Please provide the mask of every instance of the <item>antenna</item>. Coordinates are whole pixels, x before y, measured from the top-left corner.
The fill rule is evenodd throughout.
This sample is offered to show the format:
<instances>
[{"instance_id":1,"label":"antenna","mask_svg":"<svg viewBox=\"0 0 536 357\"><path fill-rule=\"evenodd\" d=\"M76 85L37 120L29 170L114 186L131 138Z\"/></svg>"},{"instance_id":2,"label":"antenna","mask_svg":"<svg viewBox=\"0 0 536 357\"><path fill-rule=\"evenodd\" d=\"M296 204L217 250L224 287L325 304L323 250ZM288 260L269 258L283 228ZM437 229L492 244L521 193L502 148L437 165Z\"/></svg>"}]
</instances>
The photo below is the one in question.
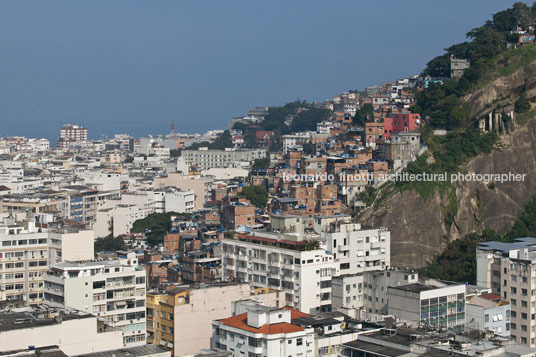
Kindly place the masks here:
<instances>
[{"instance_id":1,"label":"antenna","mask_svg":"<svg viewBox=\"0 0 536 357\"><path fill-rule=\"evenodd\" d=\"M170 126L171 134L174 134L176 126L177 125L173 122L174 123L170 123Z\"/></svg>"}]
</instances>

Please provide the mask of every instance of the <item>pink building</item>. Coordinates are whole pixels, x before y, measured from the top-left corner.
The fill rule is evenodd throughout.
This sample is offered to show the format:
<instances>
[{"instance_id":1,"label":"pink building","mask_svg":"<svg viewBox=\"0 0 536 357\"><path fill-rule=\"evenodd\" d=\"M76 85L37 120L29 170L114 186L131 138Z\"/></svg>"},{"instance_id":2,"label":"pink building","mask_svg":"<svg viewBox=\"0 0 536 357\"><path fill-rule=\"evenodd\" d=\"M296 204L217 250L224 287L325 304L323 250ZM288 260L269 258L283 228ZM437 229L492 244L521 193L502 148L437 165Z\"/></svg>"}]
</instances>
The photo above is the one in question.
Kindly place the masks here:
<instances>
[{"instance_id":1,"label":"pink building","mask_svg":"<svg viewBox=\"0 0 536 357\"><path fill-rule=\"evenodd\" d=\"M391 118L384 118L384 139L391 139L391 133L397 132L412 131L416 131L420 126L421 121L420 114L416 113L403 113L399 114L393 114Z\"/></svg>"}]
</instances>

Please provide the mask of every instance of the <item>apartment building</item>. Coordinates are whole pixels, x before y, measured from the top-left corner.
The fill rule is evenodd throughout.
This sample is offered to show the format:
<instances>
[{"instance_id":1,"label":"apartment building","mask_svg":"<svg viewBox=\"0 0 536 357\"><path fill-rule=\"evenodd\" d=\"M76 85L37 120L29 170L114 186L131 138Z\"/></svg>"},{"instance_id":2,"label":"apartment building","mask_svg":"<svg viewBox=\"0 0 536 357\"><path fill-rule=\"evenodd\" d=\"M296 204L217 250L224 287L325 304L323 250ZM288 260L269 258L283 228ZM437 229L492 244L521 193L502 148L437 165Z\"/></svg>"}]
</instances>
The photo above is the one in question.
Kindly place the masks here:
<instances>
[{"instance_id":1,"label":"apartment building","mask_svg":"<svg viewBox=\"0 0 536 357\"><path fill-rule=\"evenodd\" d=\"M26 228L22 226L10 226L0 227L0 301L11 300L22 300L29 304L40 304L43 300L43 293L44 277L51 264L65 260L93 259L94 236L92 231L84 231L61 229L40 232L40 228L36 227L34 222L29 222Z\"/></svg>"},{"instance_id":2,"label":"apartment building","mask_svg":"<svg viewBox=\"0 0 536 357\"><path fill-rule=\"evenodd\" d=\"M210 201L210 191L212 180L210 177L197 175L187 175L179 173L168 173L167 176L162 176L154 178L154 187L158 189L164 187L175 187L184 191L193 191L195 195L195 199L194 210L200 210L204 208L205 202Z\"/></svg>"},{"instance_id":3,"label":"apartment building","mask_svg":"<svg viewBox=\"0 0 536 357\"><path fill-rule=\"evenodd\" d=\"M414 283L405 285L394 286L388 287L388 313L415 328L425 328L458 330L462 330L465 325L465 296L466 288L465 284L455 284L443 286L426 285L419 283Z\"/></svg>"},{"instance_id":4,"label":"apartment building","mask_svg":"<svg viewBox=\"0 0 536 357\"><path fill-rule=\"evenodd\" d=\"M210 340L212 335L211 320L220 319L231 315L233 302L250 298L250 288L248 284L214 283L212 284L205 284L187 285L173 288L164 293L152 292L147 294L147 342L167 347L172 350L174 356L197 353L202 349L210 349Z\"/></svg>"},{"instance_id":5,"label":"apartment building","mask_svg":"<svg viewBox=\"0 0 536 357\"><path fill-rule=\"evenodd\" d=\"M268 357L291 356L314 357L315 353L314 327L303 327L292 323L292 319L308 315L291 308L269 308L261 305L241 314L214 321L212 325L213 332L212 341L212 347L232 352L234 356L264 356Z\"/></svg>"},{"instance_id":6,"label":"apartment building","mask_svg":"<svg viewBox=\"0 0 536 357\"><path fill-rule=\"evenodd\" d=\"M512 243L506 243L493 241L479 244L476 249L477 265L477 285L479 286L491 288L493 293L510 302L510 335L517 343L531 347L536 347L536 238L526 237L517 239Z\"/></svg>"},{"instance_id":7,"label":"apartment building","mask_svg":"<svg viewBox=\"0 0 536 357\"><path fill-rule=\"evenodd\" d=\"M232 238L222 240L222 267L224 279L249 282L253 288L268 287L282 290L285 294L285 303L305 312L318 311L331 311L331 277L338 274L338 265L335 261L334 255L328 252L303 233L280 233L255 231L251 233L237 234Z\"/></svg>"},{"instance_id":8,"label":"apartment building","mask_svg":"<svg viewBox=\"0 0 536 357\"><path fill-rule=\"evenodd\" d=\"M481 295L466 296L466 328L471 329L475 329L481 331L492 332L497 335L505 337L510 337L511 309L509 301L503 300L499 295L493 294L481 294Z\"/></svg>"},{"instance_id":9,"label":"apartment building","mask_svg":"<svg viewBox=\"0 0 536 357\"><path fill-rule=\"evenodd\" d=\"M341 311L356 318L368 319L376 317L380 317L388 313L388 287L392 286L405 285L418 282L419 277L417 272L407 270L389 269L383 270L373 270L355 274L349 274L333 277L332 282L332 300L333 310Z\"/></svg>"},{"instance_id":10,"label":"apartment building","mask_svg":"<svg viewBox=\"0 0 536 357\"><path fill-rule=\"evenodd\" d=\"M223 204L223 221L225 228L231 230L235 230L241 226L251 226L255 224L255 208L247 198L243 197L225 197Z\"/></svg>"},{"instance_id":11,"label":"apartment building","mask_svg":"<svg viewBox=\"0 0 536 357\"><path fill-rule=\"evenodd\" d=\"M155 212L163 213L164 212L191 213L193 213L195 204L195 195L194 191L190 190L183 191L173 188L169 188L158 190L154 192L155 208Z\"/></svg>"},{"instance_id":12,"label":"apartment building","mask_svg":"<svg viewBox=\"0 0 536 357\"><path fill-rule=\"evenodd\" d=\"M370 229L363 229L359 223L351 223L340 220L338 220L321 228L320 236L326 240L327 249L332 252L335 260L339 265L340 274L357 274L367 271L384 269L390 266L390 233L386 228Z\"/></svg>"},{"instance_id":13,"label":"apartment building","mask_svg":"<svg viewBox=\"0 0 536 357\"><path fill-rule=\"evenodd\" d=\"M129 254L126 258L118 260L79 262L63 262L51 265L49 272L45 276L45 299L48 303L77 309L97 316L110 321L111 325L123 331L123 346L137 346L146 344L146 325L145 308L146 291L145 270L137 265L137 260L134 254Z\"/></svg>"},{"instance_id":14,"label":"apartment building","mask_svg":"<svg viewBox=\"0 0 536 357\"><path fill-rule=\"evenodd\" d=\"M187 164L192 165L196 165L199 169L203 170L220 167L231 167L239 165L241 163L246 164L255 160L266 157L266 150L262 149L236 149L214 150L210 150L206 148L199 148L199 150L182 150L181 155Z\"/></svg>"},{"instance_id":15,"label":"apartment building","mask_svg":"<svg viewBox=\"0 0 536 357\"><path fill-rule=\"evenodd\" d=\"M69 219L83 225L88 229L92 229L96 220L97 210L103 207L107 200L111 200L118 199L120 195L120 190L102 191L79 185L73 185L66 187L59 191L49 190L42 190L34 192L28 192L21 194L12 194L2 196L2 200L0 208L0 212L7 212L11 214L31 212L34 213L41 213L50 212L62 218Z\"/></svg>"},{"instance_id":16,"label":"apartment building","mask_svg":"<svg viewBox=\"0 0 536 357\"><path fill-rule=\"evenodd\" d=\"M88 136L87 135L87 128L78 125L72 124L65 124L60 130L60 135L56 142L56 148L68 148L71 143L75 143L85 141L87 141Z\"/></svg>"}]
</instances>

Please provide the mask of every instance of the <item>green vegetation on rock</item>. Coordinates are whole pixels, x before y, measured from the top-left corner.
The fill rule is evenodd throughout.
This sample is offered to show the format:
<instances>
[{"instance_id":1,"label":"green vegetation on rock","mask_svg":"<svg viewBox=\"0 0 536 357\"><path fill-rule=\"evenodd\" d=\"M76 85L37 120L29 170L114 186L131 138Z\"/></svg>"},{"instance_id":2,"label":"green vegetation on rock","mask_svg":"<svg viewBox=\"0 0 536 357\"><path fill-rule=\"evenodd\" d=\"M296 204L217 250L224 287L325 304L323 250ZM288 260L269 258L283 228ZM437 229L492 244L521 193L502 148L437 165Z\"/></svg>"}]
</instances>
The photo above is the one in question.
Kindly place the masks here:
<instances>
[{"instance_id":1,"label":"green vegetation on rock","mask_svg":"<svg viewBox=\"0 0 536 357\"><path fill-rule=\"evenodd\" d=\"M472 233L467 235L462 238L449 242L443 252L435 257L428 265L420 270L420 273L426 276L434 278L455 281L467 282L471 284L475 284L476 274L476 245L482 242L491 241L513 242L517 238L531 236L536 236L536 196L526 206L523 214L506 234L500 235L491 230L484 230L481 235Z\"/></svg>"}]
</instances>

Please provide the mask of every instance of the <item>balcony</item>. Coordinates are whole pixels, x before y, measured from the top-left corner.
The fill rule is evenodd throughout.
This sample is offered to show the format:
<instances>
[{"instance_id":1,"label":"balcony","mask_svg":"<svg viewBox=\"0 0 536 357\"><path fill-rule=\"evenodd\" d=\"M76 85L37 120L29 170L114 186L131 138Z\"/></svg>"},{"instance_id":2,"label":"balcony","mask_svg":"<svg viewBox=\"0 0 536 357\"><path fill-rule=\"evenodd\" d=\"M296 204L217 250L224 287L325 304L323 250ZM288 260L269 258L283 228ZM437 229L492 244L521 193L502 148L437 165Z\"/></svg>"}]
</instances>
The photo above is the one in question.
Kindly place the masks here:
<instances>
[{"instance_id":1,"label":"balcony","mask_svg":"<svg viewBox=\"0 0 536 357\"><path fill-rule=\"evenodd\" d=\"M342 252L347 251L350 249L349 246L350 245L339 245L337 248L338 252Z\"/></svg>"}]
</instances>

